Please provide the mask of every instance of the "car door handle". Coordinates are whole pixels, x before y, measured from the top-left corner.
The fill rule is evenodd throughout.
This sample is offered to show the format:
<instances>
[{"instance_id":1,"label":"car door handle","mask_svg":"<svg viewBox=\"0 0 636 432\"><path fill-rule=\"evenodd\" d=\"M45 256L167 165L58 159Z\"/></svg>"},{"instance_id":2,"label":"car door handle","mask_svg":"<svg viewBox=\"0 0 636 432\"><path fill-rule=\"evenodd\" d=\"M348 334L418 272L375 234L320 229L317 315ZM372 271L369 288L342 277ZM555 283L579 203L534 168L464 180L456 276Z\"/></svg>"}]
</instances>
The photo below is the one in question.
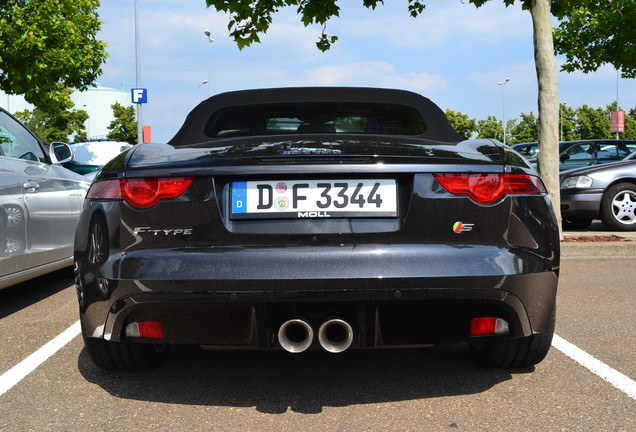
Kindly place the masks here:
<instances>
[{"instance_id":1,"label":"car door handle","mask_svg":"<svg viewBox=\"0 0 636 432\"><path fill-rule=\"evenodd\" d=\"M39 189L39 184L35 182L31 181L27 181L21 185L29 192L31 193L35 192L36 189Z\"/></svg>"}]
</instances>

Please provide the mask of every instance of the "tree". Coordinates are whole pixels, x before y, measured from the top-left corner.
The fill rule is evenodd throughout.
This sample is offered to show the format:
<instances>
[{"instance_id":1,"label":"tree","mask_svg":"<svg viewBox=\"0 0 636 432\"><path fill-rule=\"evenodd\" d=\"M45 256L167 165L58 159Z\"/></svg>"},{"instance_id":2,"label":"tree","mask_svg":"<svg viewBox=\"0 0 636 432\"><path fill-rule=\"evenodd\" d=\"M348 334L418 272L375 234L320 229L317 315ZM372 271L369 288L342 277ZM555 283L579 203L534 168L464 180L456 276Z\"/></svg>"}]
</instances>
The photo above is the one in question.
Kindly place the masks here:
<instances>
[{"instance_id":1,"label":"tree","mask_svg":"<svg viewBox=\"0 0 636 432\"><path fill-rule=\"evenodd\" d=\"M26 110L14 113L24 124L46 144L53 142L83 141L87 139L87 135L85 123L89 117L86 111L82 110L60 110L55 114L48 113L36 107L34 110Z\"/></svg>"},{"instance_id":2,"label":"tree","mask_svg":"<svg viewBox=\"0 0 636 432\"><path fill-rule=\"evenodd\" d=\"M600 108L592 108L587 105L583 105L576 110L576 123L575 132L578 138L576 139L596 139L611 138L611 135L609 131L610 127L609 113L607 110Z\"/></svg>"},{"instance_id":3,"label":"tree","mask_svg":"<svg viewBox=\"0 0 636 432\"><path fill-rule=\"evenodd\" d=\"M476 119L470 118L465 114L447 109L445 113L450 123L453 127L459 134L466 139L471 138L473 134L477 132L477 123Z\"/></svg>"},{"instance_id":4,"label":"tree","mask_svg":"<svg viewBox=\"0 0 636 432\"><path fill-rule=\"evenodd\" d=\"M538 167L553 203L557 218L560 219L560 194L558 162L558 122L559 118L558 79L554 51L551 18L552 0L519 0L525 10L529 10L532 18L535 53L535 62L539 89L538 102L539 126L538 140L542 150L539 154ZM296 7L302 23L306 26L314 24L321 26L323 30L316 44L319 50L326 51L338 38L326 34L326 25L330 18L339 15L340 8L337 4L338 0L321 1L317 0L206 0L207 5L220 11L230 13L230 20L228 27L234 40L241 49L255 42L260 42L259 34L267 32L272 21L272 15L282 8L288 6ZM408 13L413 17L420 15L425 9L425 2L418 0L407 0ZM562 16L578 1L572 0L560 0L554 3L554 12ZM383 0L362 0L365 7L375 9ZM489 0L467 0L478 8ZM514 4L516 0L502 0L506 6Z\"/></svg>"},{"instance_id":5,"label":"tree","mask_svg":"<svg viewBox=\"0 0 636 432\"><path fill-rule=\"evenodd\" d=\"M114 120L112 120L108 127L109 132L107 136L110 139L132 143L137 143L137 130L136 111L134 107L132 106L125 107L117 102L111 106L113 112Z\"/></svg>"},{"instance_id":6,"label":"tree","mask_svg":"<svg viewBox=\"0 0 636 432\"><path fill-rule=\"evenodd\" d=\"M44 109L36 107L34 110L26 110L15 113L15 116L25 123L29 129L37 135L41 140L47 144L56 141L66 142L69 141L79 141L86 140L87 135L85 123L89 117L86 111L82 110L74 110L74 103L70 100L71 89L65 88L60 91L61 96L59 105L48 107Z\"/></svg>"},{"instance_id":7,"label":"tree","mask_svg":"<svg viewBox=\"0 0 636 432\"><path fill-rule=\"evenodd\" d=\"M579 0L574 7L566 14L559 16L561 20L559 27L554 30L555 46L557 53L565 55L566 61L561 68L569 72L580 70L584 72L590 72L595 71L604 64L611 64L622 72L623 76L629 78L636 78L636 38L634 30L636 26L636 0L613 0L612 2L595 0Z\"/></svg>"},{"instance_id":8,"label":"tree","mask_svg":"<svg viewBox=\"0 0 636 432\"><path fill-rule=\"evenodd\" d=\"M106 59L105 44L95 38L102 25L95 10L99 5L99 0L76 0L70 1L48 0L3 0L0 4L0 89L9 94L23 94L25 99L37 107L54 114L60 104L64 105L69 97L66 88L86 89L101 73L101 65Z\"/></svg>"},{"instance_id":9,"label":"tree","mask_svg":"<svg viewBox=\"0 0 636 432\"><path fill-rule=\"evenodd\" d=\"M530 142L536 142L538 135L538 126L537 119L534 114L531 112L528 114L521 113L521 119L519 123L515 123L510 130L511 130L511 144Z\"/></svg>"},{"instance_id":10,"label":"tree","mask_svg":"<svg viewBox=\"0 0 636 432\"><path fill-rule=\"evenodd\" d=\"M568 141L575 140L580 138L576 132L576 125L577 123L576 112L573 108L566 105L563 102L560 106L560 141Z\"/></svg>"},{"instance_id":11,"label":"tree","mask_svg":"<svg viewBox=\"0 0 636 432\"><path fill-rule=\"evenodd\" d=\"M503 132L502 128L501 121L494 116L488 116L488 118L484 120L479 120L477 123L477 134L476 138L480 139L483 138L492 138L503 142Z\"/></svg>"},{"instance_id":12,"label":"tree","mask_svg":"<svg viewBox=\"0 0 636 432\"><path fill-rule=\"evenodd\" d=\"M626 113L625 118L625 131L621 137L625 139L636 140L636 109L632 108L629 112Z\"/></svg>"}]
</instances>

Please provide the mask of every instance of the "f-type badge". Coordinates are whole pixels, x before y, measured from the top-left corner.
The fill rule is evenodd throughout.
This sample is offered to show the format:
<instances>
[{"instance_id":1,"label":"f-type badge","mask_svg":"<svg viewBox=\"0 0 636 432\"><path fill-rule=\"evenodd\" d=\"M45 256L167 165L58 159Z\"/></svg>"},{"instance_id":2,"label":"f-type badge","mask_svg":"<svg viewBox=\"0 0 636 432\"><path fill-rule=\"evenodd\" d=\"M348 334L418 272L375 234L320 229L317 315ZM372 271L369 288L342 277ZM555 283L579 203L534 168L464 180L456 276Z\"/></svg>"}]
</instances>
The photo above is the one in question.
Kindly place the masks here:
<instances>
[{"instance_id":1,"label":"f-type badge","mask_svg":"<svg viewBox=\"0 0 636 432\"><path fill-rule=\"evenodd\" d=\"M458 234L463 232L467 232L472 230L474 224L469 224L461 222L455 222L453 226L453 231Z\"/></svg>"}]
</instances>

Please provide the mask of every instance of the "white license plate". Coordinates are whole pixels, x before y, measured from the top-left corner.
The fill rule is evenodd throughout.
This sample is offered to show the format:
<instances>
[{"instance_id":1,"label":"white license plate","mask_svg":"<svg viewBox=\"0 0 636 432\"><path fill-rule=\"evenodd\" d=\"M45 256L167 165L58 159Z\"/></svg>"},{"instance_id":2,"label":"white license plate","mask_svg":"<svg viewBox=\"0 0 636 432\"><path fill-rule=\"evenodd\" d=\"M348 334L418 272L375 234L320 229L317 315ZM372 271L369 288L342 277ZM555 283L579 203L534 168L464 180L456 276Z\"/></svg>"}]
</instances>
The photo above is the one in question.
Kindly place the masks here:
<instances>
[{"instance_id":1,"label":"white license plate","mask_svg":"<svg viewBox=\"0 0 636 432\"><path fill-rule=\"evenodd\" d=\"M302 218L331 218L372 217L397 217L397 188L395 179L358 179L356 180L294 180L272 181L243 181L233 182L231 186L231 219Z\"/></svg>"}]
</instances>

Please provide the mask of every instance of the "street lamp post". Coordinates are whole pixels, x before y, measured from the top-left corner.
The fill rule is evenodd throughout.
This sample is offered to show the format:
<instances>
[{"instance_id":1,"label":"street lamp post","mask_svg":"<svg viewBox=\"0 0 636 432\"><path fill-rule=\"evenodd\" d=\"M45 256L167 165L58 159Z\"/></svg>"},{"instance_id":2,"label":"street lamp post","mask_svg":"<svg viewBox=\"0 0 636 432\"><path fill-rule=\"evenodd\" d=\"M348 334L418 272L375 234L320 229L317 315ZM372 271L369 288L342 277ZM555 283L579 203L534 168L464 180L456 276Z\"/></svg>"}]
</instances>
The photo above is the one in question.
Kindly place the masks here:
<instances>
[{"instance_id":1,"label":"street lamp post","mask_svg":"<svg viewBox=\"0 0 636 432\"><path fill-rule=\"evenodd\" d=\"M567 102L563 102L560 104L559 111L559 116L560 122L559 120L560 126L560 141L564 141L563 126L563 115L564 117L563 110L566 108Z\"/></svg>"},{"instance_id":2,"label":"street lamp post","mask_svg":"<svg viewBox=\"0 0 636 432\"><path fill-rule=\"evenodd\" d=\"M138 0L135 0L134 5L135 31L135 52L136 74L136 87L139 88L141 87L141 72L140 49L139 22ZM137 102L137 143L142 145L143 141L143 123L142 104Z\"/></svg>"},{"instance_id":3,"label":"street lamp post","mask_svg":"<svg viewBox=\"0 0 636 432\"><path fill-rule=\"evenodd\" d=\"M208 38L209 54L209 62L208 80L207 80L209 91L209 95L212 96L211 83L212 82L211 75L212 51L212 43L214 42L214 38L211 37L211 33L209 30L205 30L204 33Z\"/></svg>"},{"instance_id":4,"label":"street lamp post","mask_svg":"<svg viewBox=\"0 0 636 432\"><path fill-rule=\"evenodd\" d=\"M617 112L620 111L619 100L619 87L620 75L620 71L621 70L617 69L616 88L616 110ZM616 134L616 138L617 140L620 138L619 133L617 130Z\"/></svg>"},{"instance_id":5,"label":"street lamp post","mask_svg":"<svg viewBox=\"0 0 636 432\"><path fill-rule=\"evenodd\" d=\"M505 146L506 142L506 129L507 129L505 113L505 85L511 80L510 78L506 78L504 82L499 82L498 85L503 87L502 88L502 113L503 117L502 121L503 139L503 143Z\"/></svg>"}]
</instances>

